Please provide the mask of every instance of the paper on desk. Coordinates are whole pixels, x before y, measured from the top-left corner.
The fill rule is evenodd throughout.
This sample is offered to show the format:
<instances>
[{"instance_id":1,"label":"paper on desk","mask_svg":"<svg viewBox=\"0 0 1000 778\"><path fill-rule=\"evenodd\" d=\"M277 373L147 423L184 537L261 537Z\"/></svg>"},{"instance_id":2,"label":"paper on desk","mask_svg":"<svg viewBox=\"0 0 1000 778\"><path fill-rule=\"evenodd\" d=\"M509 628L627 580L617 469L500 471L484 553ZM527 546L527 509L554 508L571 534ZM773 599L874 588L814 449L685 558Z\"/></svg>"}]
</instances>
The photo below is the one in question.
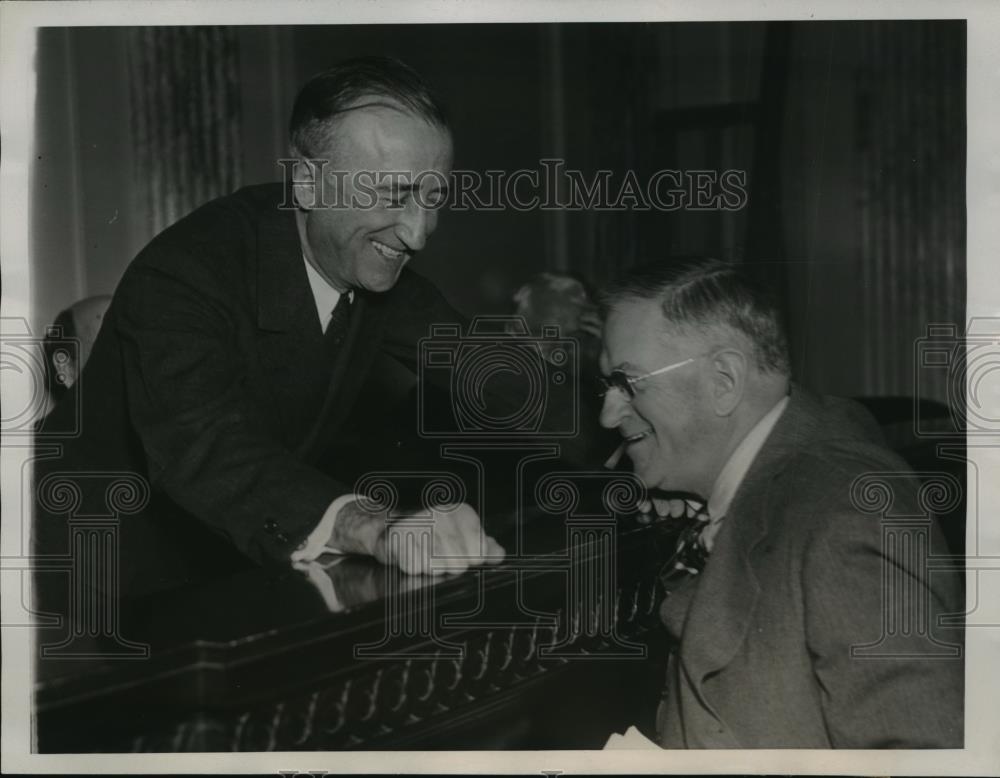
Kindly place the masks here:
<instances>
[{"instance_id":1,"label":"paper on desk","mask_svg":"<svg viewBox=\"0 0 1000 778\"><path fill-rule=\"evenodd\" d=\"M645 736L634 726L630 726L623 735L613 732L603 749L658 749L660 746Z\"/></svg>"}]
</instances>

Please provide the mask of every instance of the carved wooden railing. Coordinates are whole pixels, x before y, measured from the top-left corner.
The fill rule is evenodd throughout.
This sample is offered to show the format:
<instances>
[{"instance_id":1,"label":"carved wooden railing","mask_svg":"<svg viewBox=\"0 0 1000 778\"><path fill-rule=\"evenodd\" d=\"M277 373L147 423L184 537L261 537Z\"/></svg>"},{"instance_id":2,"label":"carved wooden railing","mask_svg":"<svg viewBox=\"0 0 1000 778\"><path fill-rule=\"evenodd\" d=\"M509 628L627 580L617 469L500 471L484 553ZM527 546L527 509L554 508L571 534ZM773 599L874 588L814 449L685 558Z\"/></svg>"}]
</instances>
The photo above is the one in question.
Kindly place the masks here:
<instances>
[{"instance_id":1,"label":"carved wooden railing","mask_svg":"<svg viewBox=\"0 0 1000 778\"><path fill-rule=\"evenodd\" d=\"M231 640L179 639L163 650L156 639L148 661L94 666L39 682L35 697L40 751L93 751L135 752L308 750L419 747L469 720L491 715L492 711L523 709L528 695L542 695L560 678L587 684L597 668L632 667L649 659L648 640L657 634L658 560L674 533L670 526L637 527L581 532L570 554L509 561L497 568L481 569L418 590L391 590L399 579L365 559L370 576L384 576L389 592L365 606L340 614L313 612L268 630L234 629ZM168 632L183 619L249 606L238 599L268 590L280 604L315 596L298 574L260 571L226 589L195 594L169 608L151 604L159 631ZM433 610L434 635L418 635L386 627L389 620L409 617L426 608ZM613 588L587 588L573 570L615 570Z\"/></svg>"}]
</instances>

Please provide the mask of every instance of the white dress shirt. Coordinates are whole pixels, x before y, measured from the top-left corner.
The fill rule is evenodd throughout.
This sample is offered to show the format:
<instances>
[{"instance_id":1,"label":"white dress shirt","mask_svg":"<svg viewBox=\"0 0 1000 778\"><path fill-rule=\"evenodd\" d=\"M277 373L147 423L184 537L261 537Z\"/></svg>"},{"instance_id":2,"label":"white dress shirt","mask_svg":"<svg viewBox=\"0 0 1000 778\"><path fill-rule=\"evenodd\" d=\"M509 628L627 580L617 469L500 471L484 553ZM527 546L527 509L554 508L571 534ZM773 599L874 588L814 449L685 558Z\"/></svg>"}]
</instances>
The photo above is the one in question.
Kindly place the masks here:
<instances>
[{"instance_id":1,"label":"white dress shirt","mask_svg":"<svg viewBox=\"0 0 1000 778\"><path fill-rule=\"evenodd\" d=\"M709 515L709 525L700 536L706 550L711 551L717 533L735 495L744 478L789 402L787 394L780 400L765 414L736 447L717 477L707 503L707 511Z\"/></svg>"},{"instance_id":2,"label":"white dress shirt","mask_svg":"<svg viewBox=\"0 0 1000 778\"><path fill-rule=\"evenodd\" d=\"M327 281L319 273L303 255L307 275L319 318L322 330L325 333L331 319L333 311L340 299L341 293ZM348 299L353 303L354 290L349 290Z\"/></svg>"},{"instance_id":3,"label":"white dress shirt","mask_svg":"<svg viewBox=\"0 0 1000 778\"><path fill-rule=\"evenodd\" d=\"M304 542L291 554L292 563L309 563L324 553L341 553L327 544L332 535L337 514L343 506L357 498L357 494L349 493L336 498L330 505L317 525ZM322 329L325 334L331 319L333 311L340 299L342 293L325 280L303 255L307 275ZM350 302L353 302L353 289L347 292Z\"/></svg>"}]
</instances>

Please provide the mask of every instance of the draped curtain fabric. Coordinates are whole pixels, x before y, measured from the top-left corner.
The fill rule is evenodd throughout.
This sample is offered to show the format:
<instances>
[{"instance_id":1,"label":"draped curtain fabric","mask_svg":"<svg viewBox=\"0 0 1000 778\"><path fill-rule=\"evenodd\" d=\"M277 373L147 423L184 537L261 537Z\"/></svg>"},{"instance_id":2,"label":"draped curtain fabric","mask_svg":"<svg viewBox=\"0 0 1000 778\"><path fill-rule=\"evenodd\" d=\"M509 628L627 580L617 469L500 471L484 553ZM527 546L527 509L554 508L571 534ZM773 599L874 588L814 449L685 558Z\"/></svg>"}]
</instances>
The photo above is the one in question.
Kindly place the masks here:
<instances>
[{"instance_id":1,"label":"draped curtain fabric","mask_svg":"<svg viewBox=\"0 0 1000 778\"><path fill-rule=\"evenodd\" d=\"M654 32L648 25L565 25L563 32L566 127L565 152L566 169L581 171L586 187L595 184L598 171L610 171L608 191L612 201L622 185L625 174L630 171L644 187L644 148L649 144L651 73L655 59ZM566 212L568 267L598 287L645 258L639 240L639 214L632 208L617 209L585 208Z\"/></svg>"},{"instance_id":2,"label":"draped curtain fabric","mask_svg":"<svg viewBox=\"0 0 1000 778\"><path fill-rule=\"evenodd\" d=\"M589 79L591 104L598 107L593 135L594 169L614 170L612 194L623 184L623 175L631 170L644 187L645 158L644 151L649 142L651 88L650 75L655 57L653 33L648 27L640 27L631 35L614 36L606 44L591 47L595 54L589 65L596 70ZM621 274L624 270L649 259L641 245L639 224L640 214L631 207L621 211L587 211L584 235L588 236L587 244L591 249L584 275L600 286ZM615 138L616 142L608 143L608 138Z\"/></svg>"},{"instance_id":3,"label":"draped curtain fabric","mask_svg":"<svg viewBox=\"0 0 1000 778\"><path fill-rule=\"evenodd\" d=\"M226 194L240 186L241 160L239 54L235 30L220 27L141 28L129 31L128 48L135 182L141 212L151 236L210 199Z\"/></svg>"},{"instance_id":4,"label":"draped curtain fabric","mask_svg":"<svg viewBox=\"0 0 1000 778\"><path fill-rule=\"evenodd\" d=\"M947 402L947 371L923 371L917 379L914 370L915 340L932 324L952 324L964 330L966 277L965 240L965 63L964 26L960 23L915 23L901 35L898 22L866 24L864 63L857 73L858 141L862 168L861 213L866 329L873 341L867 349L867 384L875 394L912 396L919 379L923 394Z\"/></svg>"}]
</instances>

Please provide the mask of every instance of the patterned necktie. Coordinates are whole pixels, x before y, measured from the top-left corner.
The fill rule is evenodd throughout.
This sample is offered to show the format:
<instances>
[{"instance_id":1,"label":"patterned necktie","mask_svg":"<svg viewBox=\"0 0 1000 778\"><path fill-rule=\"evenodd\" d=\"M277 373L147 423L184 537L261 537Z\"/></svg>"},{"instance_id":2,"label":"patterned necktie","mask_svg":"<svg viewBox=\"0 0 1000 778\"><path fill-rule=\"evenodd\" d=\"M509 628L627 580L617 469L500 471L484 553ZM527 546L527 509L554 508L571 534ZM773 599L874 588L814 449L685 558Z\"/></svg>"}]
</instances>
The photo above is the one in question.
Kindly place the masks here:
<instances>
[{"instance_id":1,"label":"patterned necktie","mask_svg":"<svg viewBox=\"0 0 1000 778\"><path fill-rule=\"evenodd\" d=\"M680 582L692 576L699 574L704 567L709 553L709 548L706 544L705 534L710 525L708 513L703 507L683 528L678 535L674 552L668 558L661 568L659 576L668 594Z\"/></svg>"}]
</instances>

